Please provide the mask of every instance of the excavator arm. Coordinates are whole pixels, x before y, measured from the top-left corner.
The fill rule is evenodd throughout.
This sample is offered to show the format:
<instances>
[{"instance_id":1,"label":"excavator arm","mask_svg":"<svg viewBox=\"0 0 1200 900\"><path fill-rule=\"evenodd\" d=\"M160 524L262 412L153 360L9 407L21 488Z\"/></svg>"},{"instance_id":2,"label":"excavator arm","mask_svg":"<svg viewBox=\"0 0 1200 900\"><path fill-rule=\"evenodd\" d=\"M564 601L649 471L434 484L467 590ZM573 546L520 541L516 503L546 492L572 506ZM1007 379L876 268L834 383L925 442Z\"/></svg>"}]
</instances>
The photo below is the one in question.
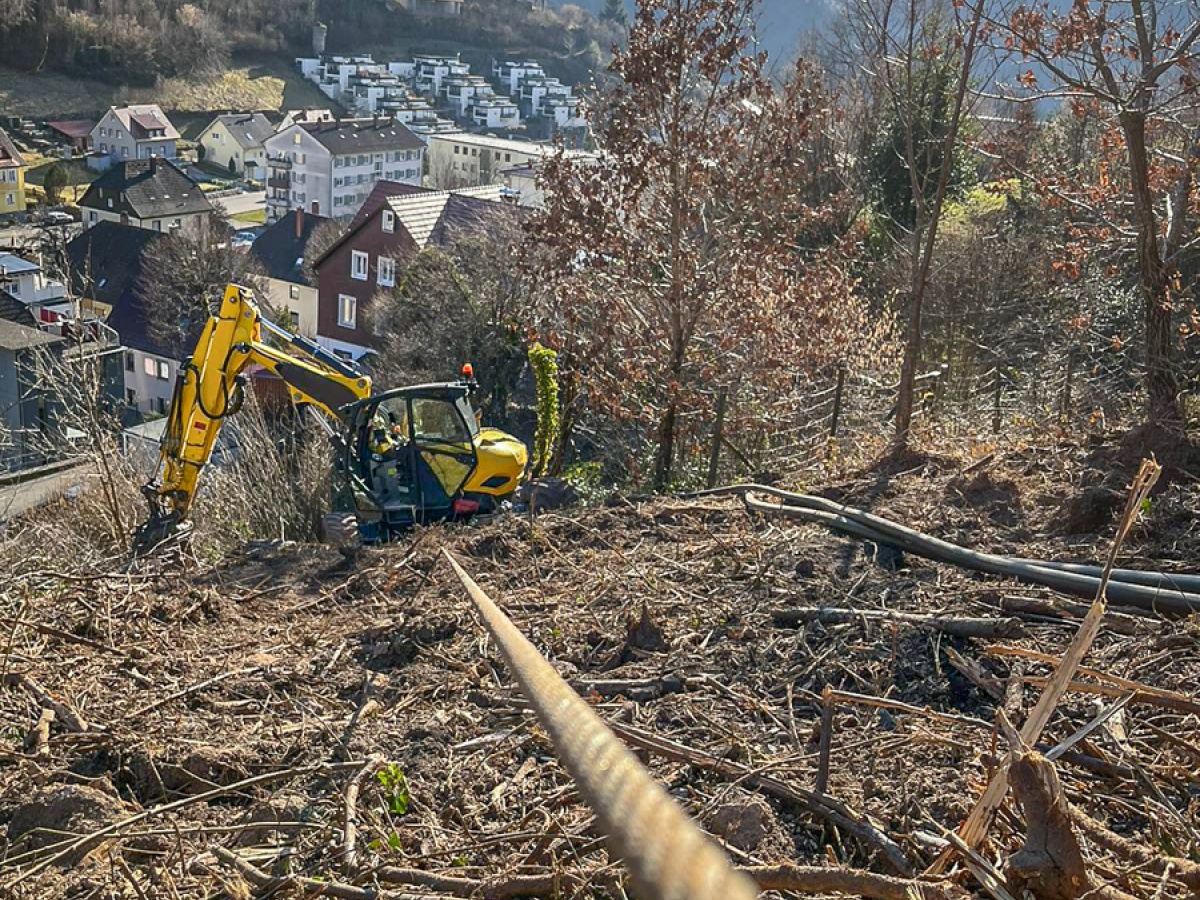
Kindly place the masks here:
<instances>
[{"instance_id":1,"label":"excavator arm","mask_svg":"<svg viewBox=\"0 0 1200 900\"><path fill-rule=\"evenodd\" d=\"M314 342L291 333L262 318L251 289L231 284L226 289L219 312L207 321L192 355L180 368L161 443L159 463L155 478L142 489L150 505L150 516L135 535L135 549L146 550L174 534L187 517L204 467L208 464L225 418L240 410L244 396L243 372L254 363L282 378L296 404L312 406L343 426L342 408L371 396L371 379ZM261 342L264 329L304 355L294 355Z\"/></svg>"}]
</instances>

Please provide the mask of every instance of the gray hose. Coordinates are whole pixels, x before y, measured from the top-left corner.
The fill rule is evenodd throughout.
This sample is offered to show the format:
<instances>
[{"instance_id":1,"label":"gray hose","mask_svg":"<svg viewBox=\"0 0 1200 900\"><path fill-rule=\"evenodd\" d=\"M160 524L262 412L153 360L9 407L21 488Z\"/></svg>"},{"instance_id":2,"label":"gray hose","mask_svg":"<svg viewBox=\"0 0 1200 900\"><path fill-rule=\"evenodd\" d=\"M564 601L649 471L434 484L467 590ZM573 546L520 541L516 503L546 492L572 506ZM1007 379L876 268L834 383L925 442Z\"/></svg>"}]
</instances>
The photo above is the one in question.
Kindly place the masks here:
<instances>
[{"instance_id":1,"label":"gray hose","mask_svg":"<svg viewBox=\"0 0 1200 900\"><path fill-rule=\"evenodd\" d=\"M977 552L906 527L885 518L822 498L755 484L741 484L690 495L742 494L749 509L763 514L778 515L824 525L832 530L896 547L919 556L960 566L964 568L1042 585L1073 595L1089 599L1095 596L1100 586L1099 568L1059 564L1044 565L1036 561ZM1110 602L1166 614L1187 615L1200 611L1200 594L1177 589L1168 574L1119 570L1128 575L1123 579L1112 573L1107 591ZM765 502L753 494L768 494L785 502L781 505ZM1180 576L1192 584L1200 584L1199 576Z\"/></svg>"}]
</instances>

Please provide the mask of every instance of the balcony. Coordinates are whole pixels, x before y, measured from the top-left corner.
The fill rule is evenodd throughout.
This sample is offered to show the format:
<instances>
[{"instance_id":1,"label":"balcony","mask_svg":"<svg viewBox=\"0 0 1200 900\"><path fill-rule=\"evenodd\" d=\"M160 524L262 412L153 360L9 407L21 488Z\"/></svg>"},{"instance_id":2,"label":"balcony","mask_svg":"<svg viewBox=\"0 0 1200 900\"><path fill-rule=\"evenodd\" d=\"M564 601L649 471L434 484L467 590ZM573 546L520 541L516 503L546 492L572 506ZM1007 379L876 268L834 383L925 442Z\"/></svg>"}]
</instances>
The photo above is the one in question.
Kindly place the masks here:
<instances>
[{"instance_id":1,"label":"balcony","mask_svg":"<svg viewBox=\"0 0 1200 900\"><path fill-rule=\"evenodd\" d=\"M267 163L268 167L289 170L293 167L293 162L290 157L285 156L267 157Z\"/></svg>"},{"instance_id":2,"label":"balcony","mask_svg":"<svg viewBox=\"0 0 1200 900\"><path fill-rule=\"evenodd\" d=\"M292 178L286 174L281 175L271 174L267 180L267 188L276 189L286 191L290 190Z\"/></svg>"}]
</instances>

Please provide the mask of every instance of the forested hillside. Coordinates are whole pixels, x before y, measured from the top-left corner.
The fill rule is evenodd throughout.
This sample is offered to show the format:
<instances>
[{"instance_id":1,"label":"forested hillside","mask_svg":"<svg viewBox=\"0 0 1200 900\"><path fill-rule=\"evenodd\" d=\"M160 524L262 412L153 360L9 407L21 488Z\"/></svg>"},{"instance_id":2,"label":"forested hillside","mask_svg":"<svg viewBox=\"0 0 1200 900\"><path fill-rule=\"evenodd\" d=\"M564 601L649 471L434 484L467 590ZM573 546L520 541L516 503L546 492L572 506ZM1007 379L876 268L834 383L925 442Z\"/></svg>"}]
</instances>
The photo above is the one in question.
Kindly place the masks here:
<instances>
[{"instance_id":1,"label":"forested hillside","mask_svg":"<svg viewBox=\"0 0 1200 900\"><path fill-rule=\"evenodd\" d=\"M492 52L521 51L560 61L557 72L573 81L585 80L621 34L612 23L603 23L580 10L540 10L512 0L472 0L459 19L420 18L382 0L202 0L180 4L158 0L120 0L110 3L93 0L0 0L0 62L23 71L53 70L115 85L152 86L161 78L200 76L225 71L232 54L290 56L311 51L311 26L319 20L328 24L330 50L348 52L391 42L451 44Z\"/></svg>"}]
</instances>

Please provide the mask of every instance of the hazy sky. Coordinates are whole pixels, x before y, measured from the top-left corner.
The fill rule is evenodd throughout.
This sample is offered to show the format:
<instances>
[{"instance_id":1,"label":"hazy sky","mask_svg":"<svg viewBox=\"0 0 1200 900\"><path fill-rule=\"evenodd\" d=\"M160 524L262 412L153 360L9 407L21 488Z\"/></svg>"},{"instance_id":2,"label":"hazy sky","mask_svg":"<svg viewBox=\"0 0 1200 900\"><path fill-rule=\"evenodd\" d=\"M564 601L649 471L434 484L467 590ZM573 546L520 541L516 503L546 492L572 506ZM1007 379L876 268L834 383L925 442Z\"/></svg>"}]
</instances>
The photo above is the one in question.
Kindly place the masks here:
<instances>
[{"instance_id":1,"label":"hazy sky","mask_svg":"<svg viewBox=\"0 0 1200 900\"><path fill-rule=\"evenodd\" d=\"M762 0L758 33L760 42L774 60L791 58L795 53L800 35L815 25L819 25L829 14L830 0ZM593 12L599 12L604 4L603 0L554 0L556 5L561 6L571 2ZM635 0L625 0L627 8L632 12L636 6Z\"/></svg>"}]
</instances>

